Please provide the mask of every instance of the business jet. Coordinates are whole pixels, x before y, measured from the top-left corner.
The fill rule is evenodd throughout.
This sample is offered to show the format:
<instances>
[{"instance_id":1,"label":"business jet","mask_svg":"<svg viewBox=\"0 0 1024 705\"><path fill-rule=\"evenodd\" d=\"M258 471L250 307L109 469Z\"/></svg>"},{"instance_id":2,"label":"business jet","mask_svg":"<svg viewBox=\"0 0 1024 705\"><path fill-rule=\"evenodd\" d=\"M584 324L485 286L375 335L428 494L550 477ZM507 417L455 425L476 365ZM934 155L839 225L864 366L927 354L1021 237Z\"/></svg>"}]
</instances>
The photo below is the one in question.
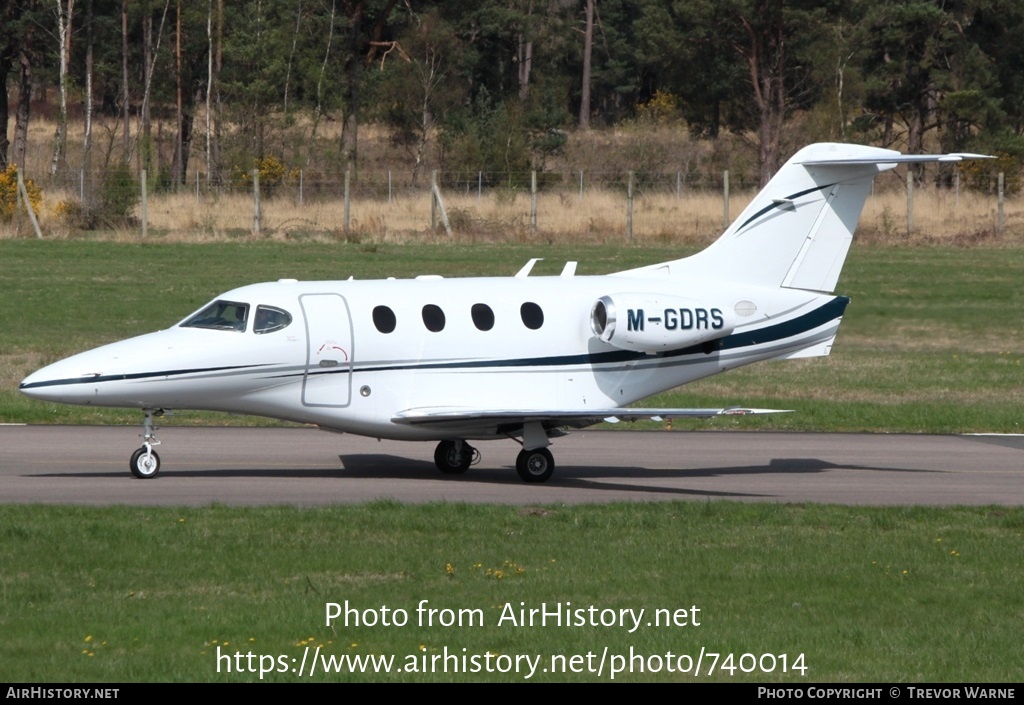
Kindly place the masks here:
<instances>
[{"instance_id":1,"label":"business jet","mask_svg":"<svg viewBox=\"0 0 1024 705\"><path fill-rule=\"evenodd\" d=\"M210 410L259 415L383 439L436 441L435 462L441 473L462 474L481 457L470 442L511 437L522 445L515 468L525 482L545 482L555 470L550 439L605 420L663 419L775 412L765 408L639 408L628 405L665 390L759 361L828 356L849 299L833 293L874 176L899 164L982 158L974 154L910 155L873 147L827 143L807 146L791 158L715 243L693 256L600 276L575 276L576 262L567 263L559 276L529 276L534 259L511 277L299 282L288 280L244 286L223 294L173 327L90 350L49 365L22 380L20 390L31 398L69 404L137 408L144 413L142 444L131 456L129 467L137 478L155 478L160 468L154 419L172 409Z\"/></svg>"}]
</instances>

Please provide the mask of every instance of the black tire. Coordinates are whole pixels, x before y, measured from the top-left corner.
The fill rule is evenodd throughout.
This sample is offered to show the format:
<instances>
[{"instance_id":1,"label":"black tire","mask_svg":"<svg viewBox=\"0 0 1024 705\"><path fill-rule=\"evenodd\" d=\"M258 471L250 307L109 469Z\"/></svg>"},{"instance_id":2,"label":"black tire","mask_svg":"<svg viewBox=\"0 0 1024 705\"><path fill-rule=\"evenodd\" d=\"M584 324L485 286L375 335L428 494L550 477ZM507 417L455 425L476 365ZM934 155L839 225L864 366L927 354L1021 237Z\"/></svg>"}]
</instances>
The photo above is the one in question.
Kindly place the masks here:
<instances>
[{"instance_id":1,"label":"black tire","mask_svg":"<svg viewBox=\"0 0 1024 705\"><path fill-rule=\"evenodd\" d=\"M460 451L455 441L446 440L440 442L435 450L434 457L435 464L440 471L445 474L461 474L466 472L470 466L474 457L475 449L467 443L463 442Z\"/></svg>"},{"instance_id":2,"label":"black tire","mask_svg":"<svg viewBox=\"0 0 1024 705\"><path fill-rule=\"evenodd\" d=\"M138 449L132 454L129 467L132 473L136 478L143 479L150 479L154 478L158 475L160 467L160 458L156 452L147 453L147 449L143 446Z\"/></svg>"},{"instance_id":3,"label":"black tire","mask_svg":"<svg viewBox=\"0 0 1024 705\"><path fill-rule=\"evenodd\" d=\"M519 453L516 463L516 470L522 480L529 483L544 483L553 475L555 465L552 454L544 447L532 450L524 450Z\"/></svg>"}]
</instances>

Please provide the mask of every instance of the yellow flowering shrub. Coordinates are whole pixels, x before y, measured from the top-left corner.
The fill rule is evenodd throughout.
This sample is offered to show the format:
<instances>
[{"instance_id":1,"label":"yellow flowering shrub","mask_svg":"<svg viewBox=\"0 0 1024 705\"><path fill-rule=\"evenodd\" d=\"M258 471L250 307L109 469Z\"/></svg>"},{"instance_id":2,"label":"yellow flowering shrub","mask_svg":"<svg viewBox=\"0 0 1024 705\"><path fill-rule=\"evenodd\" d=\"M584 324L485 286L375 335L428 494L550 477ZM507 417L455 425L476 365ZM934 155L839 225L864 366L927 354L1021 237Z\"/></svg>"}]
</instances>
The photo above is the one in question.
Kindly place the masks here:
<instances>
[{"instance_id":1,"label":"yellow flowering shrub","mask_svg":"<svg viewBox=\"0 0 1024 705\"><path fill-rule=\"evenodd\" d=\"M678 97L670 93L657 90L647 103L637 105L636 112L638 121L645 124L668 124L679 118L680 112L680 101Z\"/></svg>"},{"instance_id":2,"label":"yellow flowering shrub","mask_svg":"<svg viewBox=\"0 0 1024 705\"><path fill-rule=\"evenodd\" d=\"M0 220L9 220L14 217L18 206L17 168L12 164L4 171L0 172ZM30 179L24 179L25 186L29 201L34 212L38 213L42 202L42 190Z\"/></svg>"},{"instance_id":3,"label":"yellow flowering shrub","mask_svg":"<svg viewBox=\"0 0 1024 705\"><path fill-rule=\"evenodd\" d=\"M297 182L300 172L296 169L289 170L283 162L275 157L271 156L255 160L254 167L259 176L260 191L269 196L277 186L290 181ZM250 187L252 180L252 169L243 171L240 167L235 167L232 171L232 179L236 185Z\"/></svg>"}]
</instances>

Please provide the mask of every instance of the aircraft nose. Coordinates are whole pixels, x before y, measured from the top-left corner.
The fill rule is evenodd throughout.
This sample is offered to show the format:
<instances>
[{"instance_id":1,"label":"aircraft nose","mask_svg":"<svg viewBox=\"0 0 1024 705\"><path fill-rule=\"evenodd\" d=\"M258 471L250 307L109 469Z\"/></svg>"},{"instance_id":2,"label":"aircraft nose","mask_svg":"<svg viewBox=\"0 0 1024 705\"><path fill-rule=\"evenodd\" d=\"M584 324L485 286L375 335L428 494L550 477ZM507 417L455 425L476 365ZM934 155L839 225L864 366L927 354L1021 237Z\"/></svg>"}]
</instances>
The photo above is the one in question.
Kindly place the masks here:
<instances>
[{"instance_id":1,"label":"aircraft nose","mask_svg":"<svg viewBox=\"0 0 1024 705\"><path fill-rule=\"evenodd\" d=\"M19 390L23 394L34 399L67 403L88 403L89 399L96 391L89 383L100 376L99 373L85 373L69 368L66 360L45 367L31 374L20 382Z\"/></svg>"}]
</instances>

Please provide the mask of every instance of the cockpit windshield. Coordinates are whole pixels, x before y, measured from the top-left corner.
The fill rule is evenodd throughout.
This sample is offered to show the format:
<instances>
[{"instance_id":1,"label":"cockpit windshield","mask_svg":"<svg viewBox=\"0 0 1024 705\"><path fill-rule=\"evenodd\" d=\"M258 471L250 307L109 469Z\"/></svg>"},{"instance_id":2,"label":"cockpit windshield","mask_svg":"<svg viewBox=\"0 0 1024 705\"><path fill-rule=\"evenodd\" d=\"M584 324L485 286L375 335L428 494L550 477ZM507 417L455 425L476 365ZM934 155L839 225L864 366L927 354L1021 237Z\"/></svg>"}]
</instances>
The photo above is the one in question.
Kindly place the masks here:
<instances>
[{"instance_id":1,"label":"cockpit windshield","mask_svg":"<svg viewBox=\"0 0 1024 705\"><path fill-rule=\"evenodd\" d=\"M244 303L219 300L214 302L182 323L180 327L188 327L245 332L248 318L249 305Z\"/></svg>"}]
</instances>

